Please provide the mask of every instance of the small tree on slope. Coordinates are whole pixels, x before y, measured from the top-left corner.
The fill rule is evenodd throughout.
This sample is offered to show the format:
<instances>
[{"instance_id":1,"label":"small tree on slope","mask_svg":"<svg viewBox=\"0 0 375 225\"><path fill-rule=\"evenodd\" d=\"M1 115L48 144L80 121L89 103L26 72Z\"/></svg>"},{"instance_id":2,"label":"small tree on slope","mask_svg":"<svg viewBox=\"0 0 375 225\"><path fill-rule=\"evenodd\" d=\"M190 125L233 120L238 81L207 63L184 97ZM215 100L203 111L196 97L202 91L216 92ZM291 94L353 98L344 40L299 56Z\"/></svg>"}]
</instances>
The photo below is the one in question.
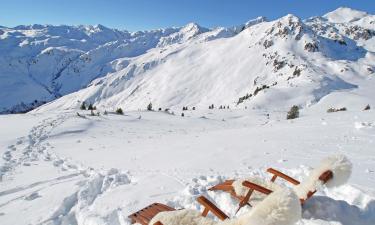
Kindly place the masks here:
<instances>
[{"instance_id":1,"label":"small tree on slope","mask_svg":"<svg viewBox=\"0 0 375 225\"><path fill-rule=\"evenodd\" d=\"M292 106L290 110L289 110L287 114L287 118L288 120L290 119L294 119L299 117L299 107L295 105L293 106Z\"/></svg>"},{"instance_id":2,"label":"small tree on slope","mask_svg":"<svg viewBox=\"0 0 375 225\"><path fill-rule=\"evenodd\" d=\"M85 102L82 102L82 103L80 107L81 110L86 110L86 106Z\"/></svg>"},{"instance_id":3,"label":"small tree on slope","mask_svg":"<svg viewBox=\"0 0 375 225\"><path fill-rule=\"evenodd\" d=\"M154 110L152 108L152 103L150 102L147 107L148 112L149 111L150 111Z\"/></svg>"},{"instance_id":4,"label":"small tree on slope","mask_svg":"<svg viewBox=\"0 0 375 225\"><path fill-rule=\"evenodd\" d=\"M122 115L123 115L123 111L122 108L118 108L116 111L117 114Z\"/></svg>"}]
</instances>

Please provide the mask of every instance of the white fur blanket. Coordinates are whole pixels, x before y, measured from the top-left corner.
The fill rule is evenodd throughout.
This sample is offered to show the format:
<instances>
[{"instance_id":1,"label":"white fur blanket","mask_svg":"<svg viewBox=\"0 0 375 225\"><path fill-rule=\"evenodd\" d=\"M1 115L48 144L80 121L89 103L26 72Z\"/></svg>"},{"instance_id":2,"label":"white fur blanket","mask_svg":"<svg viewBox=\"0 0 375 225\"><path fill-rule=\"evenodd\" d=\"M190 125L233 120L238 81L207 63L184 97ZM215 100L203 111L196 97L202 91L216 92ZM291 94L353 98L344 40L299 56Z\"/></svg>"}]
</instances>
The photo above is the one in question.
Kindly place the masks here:
<instances>
[{"instance_id":1,"label":"white fur blanket","mask_svg":"<svg viewBox=\"0 0 375 225\"><path fill-rule=\"evenodd\" d=\"M321 181L319 180L319 176L327 170L331 170L333 173L333 178L324 185L327 187L336 187L345 184L348 180L351 174L352 169L352 165L348 158L343 155L333 155L322 160L319 166L312 170L309 176L302 182L298 185L293 187L293 188L297 195L301 199L306 199L309 191L313 191L321 189L323 185ZM240 179L235 181L232 185L237 195L241 196L245 196L249 189L242 185L242 182L246 180L262 186L267 188L273 191L280 189L280 186L270 181L260 178L256 178L252 177L254 178ZM263 199L266 196L255 191L249 201L258 201Z\"/></svg>"},{"instance_id":2,"label":"white fur blanket","mask_svg":"<svg viewBox=\"0 0 375 225\"><path fill-rule=\"evenodd\" d=\"M238 225L291 225L296 223L301 217L301 206L297 195L289 189L281 188L280 189L272 193L247 213L238 218L221 221L218 222L202 216L198 211L192 210L183 210L168 212L162 212L156 215L150 222L151 225L158 221L162 222L165 225Z\"/></svg>"}]
</instances>

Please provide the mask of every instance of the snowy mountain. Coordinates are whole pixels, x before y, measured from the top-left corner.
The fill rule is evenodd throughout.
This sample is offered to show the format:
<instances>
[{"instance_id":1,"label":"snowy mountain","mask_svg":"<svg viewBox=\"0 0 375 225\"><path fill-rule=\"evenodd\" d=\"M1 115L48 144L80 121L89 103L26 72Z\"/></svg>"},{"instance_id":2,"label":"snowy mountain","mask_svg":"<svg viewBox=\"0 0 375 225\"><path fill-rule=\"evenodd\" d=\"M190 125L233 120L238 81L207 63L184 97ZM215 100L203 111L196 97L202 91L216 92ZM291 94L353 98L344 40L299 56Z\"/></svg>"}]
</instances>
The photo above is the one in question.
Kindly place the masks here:
<instances>
[{"instance_id":1,"label":"snowy mountain","mask_svg":"<svg viewBox=\"0 0 375 225\"><path fill-rule=\"evenodd\" d=\"M63 26L35 25L12 28L0 27L0 116L0 188L0 225L131 225L133 221L127 216L153 203L161 203L177 209L204 211L196 199L204 195L232 219L248 224L253 224L245 215L264 211L268 214L256 225L286 224L286 217L298 218L297 222L289 225L374 225L375 217L375 94L374 15L346 8L340 8L323 16L303 20L290 14L271 22L261 17L235 27L206 29L194 23L182 27L132 33L98 26ZM237 211L240 202L229 193L209 190L214 186L232 178L234 191L238 194L237 189L247 191L240 184L245 180L254 182L276 191L287 188L304 199L303 208L295 207L287 214L269 205L260 210L258 206L271 200L255 190L246 206ZM296 179L276 178L267 172L270 166ZM299 117L287 120L287 112L294 103L301 107L293 112ZM94 104L97 110L80 110L83 101ZM151 101L155 111L144 110ZM208 218L220 222L210 211ZM10 114L34 109L30 113ZM288 198L280 197L278 201L287 202ZM327 184L318 180L328 178ZM149 214L140 219L151 219ZM44 101L52 101L41 106ZM183 224L179 221L171 224Z\"/></svg>"},{"instance_id":2,"label":"snowy mountain","mask_svg":"<svg viewBox=\"0 0 375 225\"><path fill-rule=\"evenodd\" d=\"M40 110L78 108L82 101L93 103L99 107L111 110L121 107L130 110L144 109L150 101L157 107L181 109L183 106L205 108L212 104L217 105L228 105L232 107L278 108L285 109L295 104L302 107L312 105L331 93L356 93L360 95L366 91L375 67L374 41L375 29L373 16L357 11L345 8L340 8L322 17L316 17L303 21L292 14L273 21L267 22L261 17L243 27L243 31L235 35L224 29L218 29L202 32L200 28L191 24L183 30L184 35L195 34L195 38L187 38L178 32L166 38L162 38L162 44L137 57L132 58L124 68L93 81L87 88L66 96L41 108ZM181 37L182 43L171 42L175 36ZM364 99L357 98L361 105L368 101L366 96ZM347 18L353 18L349 22L340 20L340 16Z\"/></svg>"},{"instance_id":3,"label":"snowy mountain","mask_svg":"<svg viewBox=\"0 0 375 225\"><path fill-rule=\"evenodd\" d=\"M131 33L107 28L101 25L91 26L65 26L34 25L30 26L18 26L14 28L0 28L0 70L1 86L0 97L2 101L0 107L0 112L16 112L29 110L43 103L85 87L94 79L105 75L127 65L126 57L133 57L143 54L149 49L156 47L163 37L168 37L172 34L181 33L181 37L177 36L174 41L178 42L180 38L190 38L195 35L193 27L173 28Z\"/></svg>"},{"instance_id":4,"label":"snowy mountain","mask_svg":"<svg viewBox=\"0 0 375 225\"><path fill-rule=\"evenodd\" d=\"M40 110L45 110L57 108L77 108L83 101L93 103L99 107L110 109L121 107L131 110L143 109L151 101L156 107L169 108L187 106L207 107L211 104L220 105L262 107L289 107L293 104L308 106L315 103L330 93L339 91L360 92L375 69L374 53L375 49L375 16L348 8L340 8L321 17L310 18L304 21L293 15L288 15L276 20L268 22L263 16L236 27L208 29L192 23L180 28L173 28L131 33L100 26L59 27L35 25L0 29L1 62L0 67L2 82L0 97L4 100L0 106L3 113L29 110L43 103L60 98Z\"/></svg>"}]
</instances>

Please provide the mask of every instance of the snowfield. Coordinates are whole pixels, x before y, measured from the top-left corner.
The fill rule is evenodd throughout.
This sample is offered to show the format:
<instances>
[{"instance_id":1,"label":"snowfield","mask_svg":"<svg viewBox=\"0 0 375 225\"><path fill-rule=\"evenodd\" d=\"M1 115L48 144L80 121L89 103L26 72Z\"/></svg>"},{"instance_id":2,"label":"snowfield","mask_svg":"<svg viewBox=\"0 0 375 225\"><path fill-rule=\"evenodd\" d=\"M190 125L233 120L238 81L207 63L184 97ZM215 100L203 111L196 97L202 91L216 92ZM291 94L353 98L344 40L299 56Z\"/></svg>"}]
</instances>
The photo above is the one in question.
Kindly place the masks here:
<instances>
[{"instance_id":1,"label":"snowfield","mask_svg":"<svg viewBox=\"0 0 375 225\"><path fill-rule=\"evenodd\" d=\"M270 180L270 175L264 171L269 167L277 168L301 180L325 157L337 153L345 154L353 163L353 173L348 184L332 189L325 189L319 192L303 206L303 218L298 224L346 224L371 225L375 220L375 154L373 150L375 131L374 111L352 110L334 113L316 113L313 108L301 111L301 119L285 120L286 112L245 109L205 110L185 111L185 117L163 112L131 111L122 115L110 114L91 117L89 111L77 111L82 116L77 116L76 111L65 111L46 113L34 113L23 115L4 115L0 117L1 124L10 125L1 131L3 155L2 178L0 196L0 217L3 224L128 224L127 215L154 202L161 202L177 208L201 209L194 199L200 195L209 196L218 206L231 216L236 216L237 202L225 193L207 191L208 188L228 178L259 177ZM237 216L251 209L244 207ZM22 217L17 216L22 210Z\"/></svg>"},{"instance_id":2,"label":"snowfield","mask_svg":"<svg viewBox=\"0 0 375 225\"><path fill-rule=\"evenodd\" d=\"M341 186L321 189L303 205L299 225L375 225L375 78L375 15L346 8L340 8L323 16L303 20L290 14L271 22L261 16L237 27L207 29L193 23L181 27L131 33L101 26L55 26L43 25L21 26L13 28L0 27L0 115L0 163L0 225L130 225L128 215L154 202L160 202L175 208L203 210L195 200L200 195L206 196L233 219L253 210L248 205L235 214L239 203L226 193L208 191L209 188L227 179L252 177L267 180L272 178L265 170L271 166L303 182L324 157L342 153L354 164L349 182ZM300 115L298 119L286 120L287 112L294 104L300 108ZM97 109L92 111L79 109L83 102L94 105ZM154 111L145 110L150 101L153 105ZM5 114L32 110L25 114ZM123 116L114 112L122 107ZM278 184L288 186L279 179Z\"/></svg>"}]
</instances>

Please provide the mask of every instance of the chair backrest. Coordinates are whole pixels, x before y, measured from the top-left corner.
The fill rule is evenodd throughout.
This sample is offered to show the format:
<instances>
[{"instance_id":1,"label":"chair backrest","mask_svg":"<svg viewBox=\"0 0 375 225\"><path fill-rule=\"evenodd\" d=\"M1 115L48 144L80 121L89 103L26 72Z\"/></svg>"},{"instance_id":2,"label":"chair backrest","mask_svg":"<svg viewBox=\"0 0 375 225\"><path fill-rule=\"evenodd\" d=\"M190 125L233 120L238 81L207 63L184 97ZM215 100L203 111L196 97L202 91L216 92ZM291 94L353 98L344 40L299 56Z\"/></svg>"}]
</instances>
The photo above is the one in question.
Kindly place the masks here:
<instances>
[{"instance_id":1,"label":"chair backrest","mask_svg":"<svg viewBox=\"0 0 375 225\"><path fill-rule=\"evenodd\" d=\"M333 178L333 172L330 170L328 170L324 172L319 176L319 182L320 180L321 184L325 184L326 183ZM304 204L306 200L307 200L313 196L317 191L316 187L314 191L310 191L307 193L307 197L305 199L301 198L300 200L302 205L303 204Z\"/></svg>"}]
</instances>

